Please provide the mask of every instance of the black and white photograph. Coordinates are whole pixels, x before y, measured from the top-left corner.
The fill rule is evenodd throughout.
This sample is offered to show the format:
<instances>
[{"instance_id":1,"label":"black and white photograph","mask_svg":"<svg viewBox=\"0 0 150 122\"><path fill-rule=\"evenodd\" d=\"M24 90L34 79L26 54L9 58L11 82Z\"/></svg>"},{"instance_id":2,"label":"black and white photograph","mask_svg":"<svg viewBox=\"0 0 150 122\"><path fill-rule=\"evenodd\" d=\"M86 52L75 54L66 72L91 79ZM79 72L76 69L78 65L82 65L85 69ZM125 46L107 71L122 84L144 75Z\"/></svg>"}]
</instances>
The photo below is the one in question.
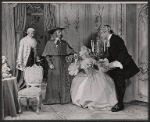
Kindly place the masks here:
<instances>
[{"instance_id":1,"label":"black and white photograph","mask_svg":"<svg viewBox=\"0 0 150 122\"><path fill-rule=\"evenodd\" d=\"M100 120L148 120L148 116L149 80L148 68L149 61L148 26L148 2L138 1L139 2L126 1L122 2L96 1L95 2L89 1L41 1L2 1L1 6L2 37L1 44L2 62L1 87L1 103L2 111L1 120Z\"/></svg>"}]
</instances>

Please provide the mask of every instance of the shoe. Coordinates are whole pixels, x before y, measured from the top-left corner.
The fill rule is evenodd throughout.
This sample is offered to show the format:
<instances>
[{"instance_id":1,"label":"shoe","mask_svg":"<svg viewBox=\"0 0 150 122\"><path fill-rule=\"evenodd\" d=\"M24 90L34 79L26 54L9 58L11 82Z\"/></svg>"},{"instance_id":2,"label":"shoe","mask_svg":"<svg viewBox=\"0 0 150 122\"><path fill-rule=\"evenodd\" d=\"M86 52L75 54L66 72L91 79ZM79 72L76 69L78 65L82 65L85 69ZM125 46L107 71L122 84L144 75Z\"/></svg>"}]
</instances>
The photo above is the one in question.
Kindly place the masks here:
<instances>
[{"instance_id":1,"label":"shoe","mask_svg":"<svg viewBox=\"0 0 150 122\"><path fill-rule=\"evenodd\" d=\"M124 105L122 104L118 104L118 103L113 107L111 109L112 112L116 112L120 111L124 109Z\"/></svg>"}]
</instances>

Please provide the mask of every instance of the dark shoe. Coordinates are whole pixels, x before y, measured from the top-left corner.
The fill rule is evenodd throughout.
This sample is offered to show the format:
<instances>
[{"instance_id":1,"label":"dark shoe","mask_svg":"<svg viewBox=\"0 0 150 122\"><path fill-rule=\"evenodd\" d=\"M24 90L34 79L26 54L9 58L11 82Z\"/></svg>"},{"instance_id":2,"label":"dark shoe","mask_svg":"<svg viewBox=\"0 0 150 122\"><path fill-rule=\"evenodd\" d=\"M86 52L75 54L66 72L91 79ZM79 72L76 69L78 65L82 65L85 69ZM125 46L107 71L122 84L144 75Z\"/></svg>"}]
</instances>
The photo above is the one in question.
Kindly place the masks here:
<instances>
[{"instance_id":1,"label":"dark shoe","mask_svg":"<svg viewBox=\"0 0 150 122\"><path fill-rule=\"evenodd\" d=\"M112 107L111 111L113 112L117 112L123 110L124 109L124 105L122 104L118 104L118 103L113 107Z\"/></svg>"}]
</instances>

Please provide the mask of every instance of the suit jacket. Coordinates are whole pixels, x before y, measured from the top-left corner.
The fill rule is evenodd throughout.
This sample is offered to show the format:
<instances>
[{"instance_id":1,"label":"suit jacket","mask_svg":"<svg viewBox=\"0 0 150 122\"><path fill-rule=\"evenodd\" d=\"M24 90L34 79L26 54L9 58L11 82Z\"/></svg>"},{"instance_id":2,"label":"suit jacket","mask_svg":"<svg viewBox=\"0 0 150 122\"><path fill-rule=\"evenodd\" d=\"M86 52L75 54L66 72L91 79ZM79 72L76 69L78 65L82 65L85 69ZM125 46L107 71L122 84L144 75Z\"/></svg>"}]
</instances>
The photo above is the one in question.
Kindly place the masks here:
<instances>
[{"instance_id":1,"label":"suit jacket","mask_svg":"<svg viewBox=\"0 0 150 122\"><path fill-rule=\"evenodd\" d=\"M139 72L139 69L133 60L131 55L129 55L129 54L122 38L121 38L117 35L112 34L111 38L110 39L110 47L108 47L109 56L108 57L109 62L115 61L116 60L120 62L121 62L122 66L123 64L123 69L121 69L117 68L118 71L116 71L124 74L122 75L124 75L126 79L130 78Z\"/></svg>"}]
</instances>

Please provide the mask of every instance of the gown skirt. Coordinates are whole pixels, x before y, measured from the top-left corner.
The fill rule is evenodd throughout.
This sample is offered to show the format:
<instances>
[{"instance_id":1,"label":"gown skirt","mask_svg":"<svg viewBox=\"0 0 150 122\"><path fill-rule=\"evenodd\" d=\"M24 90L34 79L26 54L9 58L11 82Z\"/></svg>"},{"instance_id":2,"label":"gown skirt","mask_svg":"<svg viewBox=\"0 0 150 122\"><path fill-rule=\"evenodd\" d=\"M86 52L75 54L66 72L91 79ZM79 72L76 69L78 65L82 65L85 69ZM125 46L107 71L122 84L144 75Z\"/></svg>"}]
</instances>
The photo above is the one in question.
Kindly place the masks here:
<instances>
[{"instance_id":1,"label":"gown skirt","mask_svg":"<svg viewBox=\"0 0 150 122\"><path fill-rule=\"evenodd\" d=\"M117 102L115 87L113 79L105 73L98 70L95 70L94 72L87 75L87 74L82 72L78 73L79 74L75 76L72 82L71 89L71 95L72 103L76 105L84 108L88 108L94 110L98 109L99 110L110 110L118 101Z\"/></svg>"}]
</instances>

